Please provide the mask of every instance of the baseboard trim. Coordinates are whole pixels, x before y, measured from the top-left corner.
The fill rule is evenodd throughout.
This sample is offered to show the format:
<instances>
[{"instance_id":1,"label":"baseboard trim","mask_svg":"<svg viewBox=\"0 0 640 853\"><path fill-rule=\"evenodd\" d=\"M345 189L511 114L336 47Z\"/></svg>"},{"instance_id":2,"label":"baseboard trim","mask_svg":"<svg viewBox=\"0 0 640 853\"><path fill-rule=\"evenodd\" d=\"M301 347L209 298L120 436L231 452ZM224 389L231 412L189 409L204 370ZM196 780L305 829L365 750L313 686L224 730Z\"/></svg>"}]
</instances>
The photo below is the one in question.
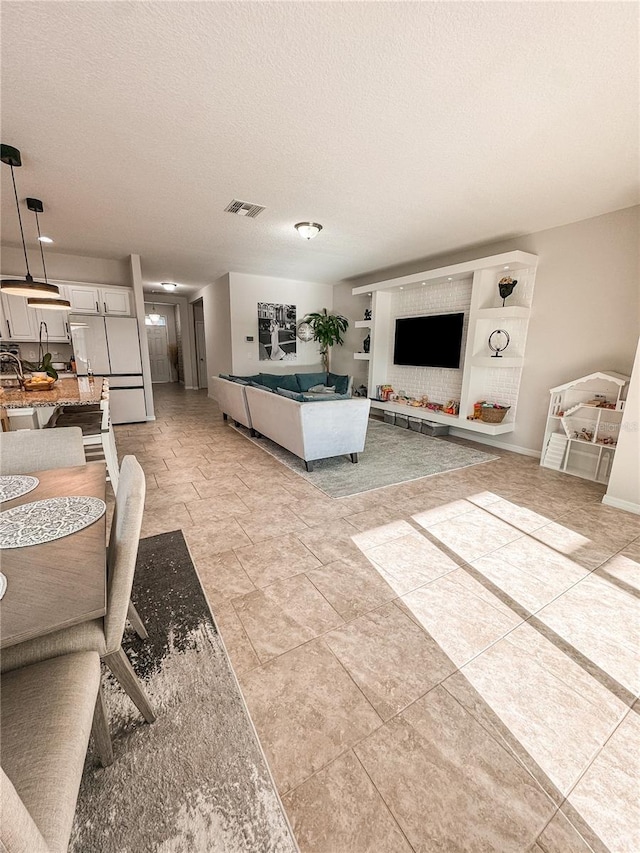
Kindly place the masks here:
<instances>
[{"instance_id":1,"label":"baseboard trim","mask_svg":"<svg viewBox=\"0 0 640 853\"><path fill-rule=\"evenodd\" d=\"M602 499L602 503L613 508L624 510L632 513L640 515L640 504L638 504L611 496L605 494Z\"/></svg>"},{"instance_id":2,"label":"baseboard trim","mask_svg":"<svg viewBox=\"0 0 640 853\"><path fill-rule=\"evenodd\" d=\"M184 385L185 390L200 390L198 387L194 386L190 386Z\"/></svg>"},{"instance_id":3,"label":"baseboard trim","mask_svg":"<svg viewBox=\"0 0 640 853\"><path fill-rule=\"evenodd\" d=\"M152 422L156 420L156 419L155 415L150 415L146 416L146 421L148 422Z\"/></svg>"},{"instance_id":4,"label":"baseboard trim","mask_svg":"<svg viewBox=\"0 0 640 853\"><path fill-rule=\"evenodd\" d=\"M451 435L472 441L534 458L540 458L542 452L540 451L515 445L507 444L493 437L484 435L459 428L452 427L449 431Z\"/></svg>"}]
</instances>

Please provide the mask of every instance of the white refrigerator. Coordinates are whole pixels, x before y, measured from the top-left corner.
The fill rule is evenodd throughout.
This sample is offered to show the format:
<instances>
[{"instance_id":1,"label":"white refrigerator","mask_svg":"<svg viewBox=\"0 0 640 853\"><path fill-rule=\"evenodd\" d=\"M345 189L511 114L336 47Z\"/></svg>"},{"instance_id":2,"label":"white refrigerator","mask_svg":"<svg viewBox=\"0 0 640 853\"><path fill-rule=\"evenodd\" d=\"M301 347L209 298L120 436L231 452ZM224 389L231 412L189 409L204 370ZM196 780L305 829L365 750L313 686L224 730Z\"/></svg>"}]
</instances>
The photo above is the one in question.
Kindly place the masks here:
<instances>
[{"instance_id":1,"label":"white refrigerator","mask_svg":"<svg viewBox=\"0 0 640 853\"><path fill-rule=\"evenodd\" d=\"M69 321L78 375L87 375L90 368L94 375L108 378L110 389L109 403L112 423L119 424L146 421L146 414L138 324L136 318L70 314Z\"/></svg>"}]
</instances>

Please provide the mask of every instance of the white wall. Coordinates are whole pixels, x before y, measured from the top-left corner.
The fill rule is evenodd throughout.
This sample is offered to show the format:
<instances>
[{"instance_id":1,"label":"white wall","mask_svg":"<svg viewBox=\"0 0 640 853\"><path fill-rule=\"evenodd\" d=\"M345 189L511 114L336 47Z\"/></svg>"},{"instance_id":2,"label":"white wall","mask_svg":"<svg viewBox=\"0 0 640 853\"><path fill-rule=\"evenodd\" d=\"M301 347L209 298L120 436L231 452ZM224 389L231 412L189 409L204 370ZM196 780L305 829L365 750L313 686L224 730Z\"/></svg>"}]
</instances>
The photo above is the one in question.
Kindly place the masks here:
<instances>
[{"instance_id":1,"label":"white wall","mask_svg":"<svg viewBox=\"0 0 640 853\"><path fill-rule=\"evenodd\" d=\"M640 328L639 300L640 262L639 254L640 208L636 206L564 226L427 259L418 260L390 269L377 271L340 284L336 304L343 305L352 287L472 259L518 249L538 255L539 259L515 431L496 440L500 445L539 451L543 440L549 388L594 371L610 369L630 375Z\"/></svg>"},{"instance_id":2,"label":"white wall","mask_svg":"<svg viewBox=\"0 0 640 853\"><path fill-rule=\"evenodd\" d=\"M247 375L260 372L271 373L309 372L314 368L322 369L318 343L297 341L297 357L295 361L277 362L259 361L257 306L259 302L270 302L284 304L296 304L298 324L307 313L327 308L330 312L333 308L333 287L327 284L299 281L266 276L231 272L229 276L230 292L232 371L236 375ZM253 342L246 342L246 336L253 336ZM211 364L208 372L212 373Z\"/></svg>"},{"instance_id":3,"label":"white wall","mask_svg":"<svg viewBox=\"0 0 640 853\"><path fill-rule=\"evenodd\" d=\"M351 287L338 286L333 289L333 311L346 317L349 321L349 327L345 335L344 345L332 347L331 358L332 371L339 374L354 375L354 389L361 385L367 386L368 380L368 361L353 359L353 352L362 351L362 342L370 330L358 328L354 326L355 321L364 319L364 313L366 309L371 307L371 298L365 295L355 296L351 295Z\"/></svg>"},{"instance_id":4,"label":"white wall","mask_svg":"<svg viewBox=\"0 0 640 853\"><path fill-rule=\"evenodd\" d=\"M52 280L72 281L76 282L132 286L129 258L109 259L66 254L53 251L45 247L45 260L48 278ZM24 256L22 248L8 247L2 246L2 275L24 275L25 271ZM35 279L42 279L42 266L38 249L28 249L28 253L31 272Z\"/></svg>"},{"instance_id":5,"label":"white wall","mask_svg":"<svg viewBox=\"0 0 640 853\"><path fill-rule=\"evenodd\" d=\"M204 316L208 374L210 378L219 374L232 372L231 333L231 320L229 286L229 274L225 274L211 284L203 288L190 298L191 304L202 297L203 303L203 316ZM193 327L193 308L191 314L191 324ZM209 396L211 394L209 385Z\"/></svg>"},{"instance_id":6,"label":"white wall","mask_svg":"<svg viewBox=\"0 0 640 853\"><path fill-rule=\"evenodd\" d=\"M640 514L640 343L639 341L629 388L619 436L606 495L603 499L603 503Z\"/></svg>"}]
</instances>

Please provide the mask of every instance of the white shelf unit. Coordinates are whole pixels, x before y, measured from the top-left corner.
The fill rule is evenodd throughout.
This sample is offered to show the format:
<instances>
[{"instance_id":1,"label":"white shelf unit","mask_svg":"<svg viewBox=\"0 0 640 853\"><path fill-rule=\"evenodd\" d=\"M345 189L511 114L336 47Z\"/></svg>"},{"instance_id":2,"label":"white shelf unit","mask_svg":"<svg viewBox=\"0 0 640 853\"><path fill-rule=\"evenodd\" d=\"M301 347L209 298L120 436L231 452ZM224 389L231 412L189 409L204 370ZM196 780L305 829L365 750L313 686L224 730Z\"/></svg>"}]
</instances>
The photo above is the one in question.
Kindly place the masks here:
<instances>
[{"instance_id":1,"label":"white shelf unit","mask_svg":"<svg viewBox=\"0 0 640 853\"><path fill-rule=\"evenodd\" d=\"M371 328L372 326L372 320L360 320L354 322L354 327L357 328Z\"/></svg>"},{"instance_id":2,"label":"white shelf unit","mask_svg":"<svg viewBox=\"0 0 640 853\"><path fill-rule=\"evenodd\" d=\"M370 359L371 354L370 353L358 352L354 352L353 355L354 359L358 360L369 361Z\"/></svg>"},{"instance_id":3,"label":"white shelf unit","mask_svg":"<svg viewBox=\"0 0 640 853\"><path fill-rule=\"evenodd\" d=\"M608 482L623 414L629 376L612 371L601 371L582 377L550 390L550 403L540 465L604 484ZM607 439L613 439L614 443L603 443ZM605 407L598 404L605 403L614 408Z\"/></svg>"},{"instance_id":4,"label":"white shelf unit","mask_svg":"<svg viewBox=\"0 0 640 853\"><path fill-rule=\"evenodd\" d=\"M353 295L372 294L371 337L368 382L369 393L374 408L400 407L392 410L473 432L496 435L513 431L533 295L538 256L520 251L514 251L353 288ZM387 384L389 371L393 364L394 328L392 309L392 297L399 289L408 290L463 281L471 282L471 301L468 313L466 338L463 344L462 385L459 416L451 416L393 402L382 403L375 400L375 386ZM473 412L473 404L484 399L511 406L502 424L487 424L467 419ZM500 358L493 358L487 342L490 334L497 329L505 329L511 338L510 345ZM519 282L503 308L497 283L504 275L510 275ZM432 397L433 389L425 386L421 392ZM444 304L440 313L448 313Z\"/></svg>"}]
</instances>

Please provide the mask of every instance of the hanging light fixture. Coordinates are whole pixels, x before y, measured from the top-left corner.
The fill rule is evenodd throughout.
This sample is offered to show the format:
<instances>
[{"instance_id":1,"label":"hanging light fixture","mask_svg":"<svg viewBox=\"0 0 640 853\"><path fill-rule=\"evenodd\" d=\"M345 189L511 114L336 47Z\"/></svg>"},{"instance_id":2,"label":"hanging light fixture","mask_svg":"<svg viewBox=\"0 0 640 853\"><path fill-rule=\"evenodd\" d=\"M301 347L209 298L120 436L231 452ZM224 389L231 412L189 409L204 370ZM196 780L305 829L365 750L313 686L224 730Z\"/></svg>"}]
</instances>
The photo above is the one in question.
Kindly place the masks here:
<instances>
[{"instance_id":1,"label":"hanging light fixture","mask_svg":"<svg viewBox=\"0 0 640 853\"><path fill-rule=\"evenodd\" d=\"M310 240L316 236L323 228L323 226L317 223L311 222L300 222L294 226L300 236L304 239Z\"/></svg>"},{"instance_id":2,"label":"hanging light fixture","mask_svg":"<svg viewBox=\"0 0 640 853\"><path fill-rule=\"evenodd\" d=\"M29 297L26 301L30 307L48 310L59 310L66 311L70 309L71 305L70 301L62 298ZM38 214L44 212L43 204L40 199L31 198L27 198L26 202L28 209L34 212L35 216L43 268L45 283L48 283L44 254L39 223Z\"/></svg>"},{"instance_id":3,"label":"hanging light fixture","mask_svg":"<svg viewBox=\"0 0 640 853\"><path fill-rule=\"evenodd\" d=\"M17 212L26 267L26 274L25 279L3 279L0 283L0 290L4 293L11 295L17 295L25 297L59 297L59 287L47 283L35 282L30 273L27 253L14 174L14 168L22 166L20 150L11 146L0 144L0 160L10 166Z\"/></svg>"}]
</instances>

